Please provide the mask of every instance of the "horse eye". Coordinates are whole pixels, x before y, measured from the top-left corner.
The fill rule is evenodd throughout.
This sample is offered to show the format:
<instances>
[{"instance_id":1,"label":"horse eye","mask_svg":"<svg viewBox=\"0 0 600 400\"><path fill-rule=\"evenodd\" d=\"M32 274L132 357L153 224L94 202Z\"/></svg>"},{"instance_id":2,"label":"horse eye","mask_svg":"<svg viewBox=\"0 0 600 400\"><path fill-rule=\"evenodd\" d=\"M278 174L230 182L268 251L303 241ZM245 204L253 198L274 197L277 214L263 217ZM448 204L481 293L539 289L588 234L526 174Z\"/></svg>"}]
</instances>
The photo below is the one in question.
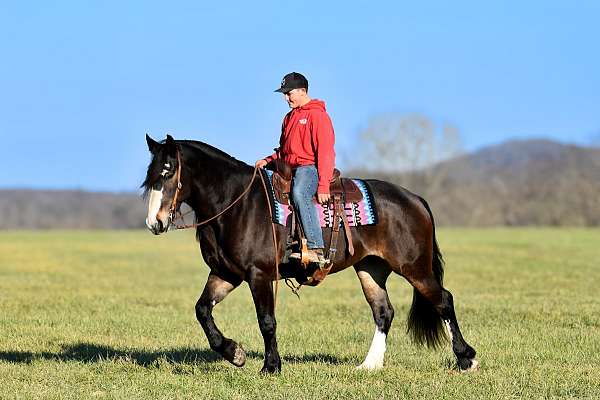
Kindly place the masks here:
<instances>
[{"instance_id":1,"label":"horse eye","mask_svg":"<svg viewBox=\"0 0 600 400\"><path fill-rule=\"evenodd\" d=\"M168 169L163 169L160 175L164 178L165 178L170 175L172 175L170 170Z\"/></svg>"}]
</instances>

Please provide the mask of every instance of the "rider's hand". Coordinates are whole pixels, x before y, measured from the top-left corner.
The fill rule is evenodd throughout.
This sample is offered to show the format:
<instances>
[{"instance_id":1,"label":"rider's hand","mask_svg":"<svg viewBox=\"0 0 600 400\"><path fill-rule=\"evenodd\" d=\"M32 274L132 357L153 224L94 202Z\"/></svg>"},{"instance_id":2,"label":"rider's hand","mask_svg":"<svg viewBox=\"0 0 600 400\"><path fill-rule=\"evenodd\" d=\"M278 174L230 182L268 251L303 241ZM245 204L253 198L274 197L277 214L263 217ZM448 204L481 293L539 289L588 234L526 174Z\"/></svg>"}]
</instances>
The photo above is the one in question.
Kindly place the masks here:
<instances>
[{"instance_id":1,"label":"rider's hand","mask_svg":"<svg viewBox=\"0 0 600 400\"><path fill-rule=\"evenodd\" d=\"M324 204L328 202L330 199L330 194L318 193L317 195L317 199L320 204Z\"/></svg>"},{"instance_id":2,"label":"rider's hand","mask_svg":"<svg viewBox=\"0 0 600 400\"><path fill-rule=\"evenodd\" d=\"M264 168L268 163L265 159L261 159L256 161L255 166L257 168Z\"/></svg>"}]
</instances>

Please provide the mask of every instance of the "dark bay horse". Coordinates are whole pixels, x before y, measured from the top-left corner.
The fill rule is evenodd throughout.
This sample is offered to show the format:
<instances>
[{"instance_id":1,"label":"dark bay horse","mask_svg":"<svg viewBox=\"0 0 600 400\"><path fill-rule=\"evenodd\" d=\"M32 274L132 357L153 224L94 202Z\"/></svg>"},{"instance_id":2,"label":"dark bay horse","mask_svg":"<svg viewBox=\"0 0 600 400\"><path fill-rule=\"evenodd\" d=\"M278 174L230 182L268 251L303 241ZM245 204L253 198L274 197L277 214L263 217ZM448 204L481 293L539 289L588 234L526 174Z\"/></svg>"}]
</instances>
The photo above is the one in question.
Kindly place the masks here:
<instances>
[{"instance_id":1,"label":"dark bay horse","mask_svg":"<svg viewBox=\"0 0 600 400\"><path fill-rule=\"evenodd\" d=\"M376 225L353 228L354 256L347 255L345 239L340 239L332 273L354 266L367 301L371 307L376 329L368 354L359 368L372 370L383 367L386 339L394 314L386 289L386 280L392 272L402 275L414 288L412 305L408 317L408 331L416 343L436 347L446 340L446 328L460 371L476 370L479 364L475 357L476 352L463 338L455 314L452 294L442 287L443 263L436 239L433 216L425 200L403 188L378 180L367 180L375 199L380 222ZM213 308L243 282L247 282L251 291L265 348L263 372L271 373L281 371L281 360L277 348L273 282L276 278L274 246L266 193L259 178L253 181L247 194L231 208L209 223L197 227L196 234L204 260L210 269L208 280L195 308L197 318L207 337L211 348L237 367L243 366L246 358L244 350L234 341L224 336L216 325L212 315ZM249 184L253 175L253 168L217 149L202 142L174 139L168 135L161 144L146 136L147 143L152 156L142 187L149 198L147 226L156 235L166 232L172 222L170 212L174 197L178 197L175 203L184 202L194 210L197 222L217 215L235 200ZM287 229L277 225L278 258L283 254ZM324 229L325 244L329 241L330 229ZM285 276L286 264L281 264L280 273ZM179 177L180 190L176 190Z\"/></svg>"}]
</instances>

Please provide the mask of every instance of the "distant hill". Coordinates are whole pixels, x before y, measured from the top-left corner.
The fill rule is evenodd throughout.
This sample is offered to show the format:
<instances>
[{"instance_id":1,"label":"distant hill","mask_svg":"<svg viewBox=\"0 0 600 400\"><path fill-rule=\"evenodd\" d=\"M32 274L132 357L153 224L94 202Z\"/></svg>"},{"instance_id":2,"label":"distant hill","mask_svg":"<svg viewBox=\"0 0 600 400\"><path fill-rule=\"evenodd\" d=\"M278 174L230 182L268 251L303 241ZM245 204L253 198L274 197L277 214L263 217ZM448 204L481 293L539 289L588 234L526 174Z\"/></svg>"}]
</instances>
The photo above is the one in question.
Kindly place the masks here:
<instances>
[{"instance_id":1,"label":"distant hill","mask_svg":"<svg viewBox=\"0 0 600 400\"><path fill-rule=\"evenodd\" d=\"M502 177L506 179L526 178L531 179L551 178L576 173L578 178L600 181L600 148L594 148L563 144L548 140L515 140L482 149L474 153L441 163L434 167L438 169L442 168L450 170L449 178L453 179L455 183L468 182L475 180L486 182L492 177Z\"/></svg>"},{"instance_id":2,"label":"distant hill","mask_svg":"<svg viewBox=\"0 0 600 400\"><path fill-rule=\"evenodd\" d=\"M65 229L124 229L145 227L144 222L146 214L144 203L139 195L132 193L115 194L110 193L62 190L0 190L0 229L52 229L56 228Z\"/></svg>"},{"instance_id":3,"label":"distant hill","mask_svg":"<svg viewBox=\"0 0 600 400\"><path fill-rule=\"evenodd\" d=\"M479 226L500 225L555 225L600 226L600 148L584 147L564 144L548 140L515 140L492 146L438 164L423 171L401 174L366 174L394 182L424 196L430 203L438 222L445 225Z\"/></svg>"},{"instance_id":4,"label":"distant hill","mask_svg":"<svg viewBox=\"0 0 600 400\"><path fill-rule=\"evenodd\" d=\"M437 223L441 225L480 226L509 225L600 226L600 148L594 148L569 145L547 140L523 140L506 142L446 161L424 170L410 173L396 174L355 171L343 171L348 175L384 179L408 188L426 198L431 206ZM73 191L0 190L0 229L101 228L144 228L145 204L137 193L124 193L119 194Z\"/></svg>"}]
</instances>

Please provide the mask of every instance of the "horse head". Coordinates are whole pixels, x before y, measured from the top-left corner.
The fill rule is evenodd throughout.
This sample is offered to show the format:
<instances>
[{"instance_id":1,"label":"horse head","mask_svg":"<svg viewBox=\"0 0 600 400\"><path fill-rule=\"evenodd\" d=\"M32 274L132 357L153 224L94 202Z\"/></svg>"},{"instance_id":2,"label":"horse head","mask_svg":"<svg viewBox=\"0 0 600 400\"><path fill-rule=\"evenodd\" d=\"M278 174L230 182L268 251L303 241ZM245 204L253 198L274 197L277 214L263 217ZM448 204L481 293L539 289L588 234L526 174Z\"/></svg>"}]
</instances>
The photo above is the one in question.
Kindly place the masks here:
<instances>
[{"instance_id":1,"label":"horse head","mask_svg":"<svg viewBox=\"0 0 600 400\"><path fill-rule=\"evenodd\" d=\"M158 235L167 231L174 217L174 214L183 199L180 190L181 186L180 177L181 169L180 150L174 139L169 134L164 141L158 143L149 136L145 135L149 151L153 155L147 170L146 178L141 186L144 190L144 197L148 199L148 211L146 221L146 225L151 232Z\"/></svg>"}]
</instances>

